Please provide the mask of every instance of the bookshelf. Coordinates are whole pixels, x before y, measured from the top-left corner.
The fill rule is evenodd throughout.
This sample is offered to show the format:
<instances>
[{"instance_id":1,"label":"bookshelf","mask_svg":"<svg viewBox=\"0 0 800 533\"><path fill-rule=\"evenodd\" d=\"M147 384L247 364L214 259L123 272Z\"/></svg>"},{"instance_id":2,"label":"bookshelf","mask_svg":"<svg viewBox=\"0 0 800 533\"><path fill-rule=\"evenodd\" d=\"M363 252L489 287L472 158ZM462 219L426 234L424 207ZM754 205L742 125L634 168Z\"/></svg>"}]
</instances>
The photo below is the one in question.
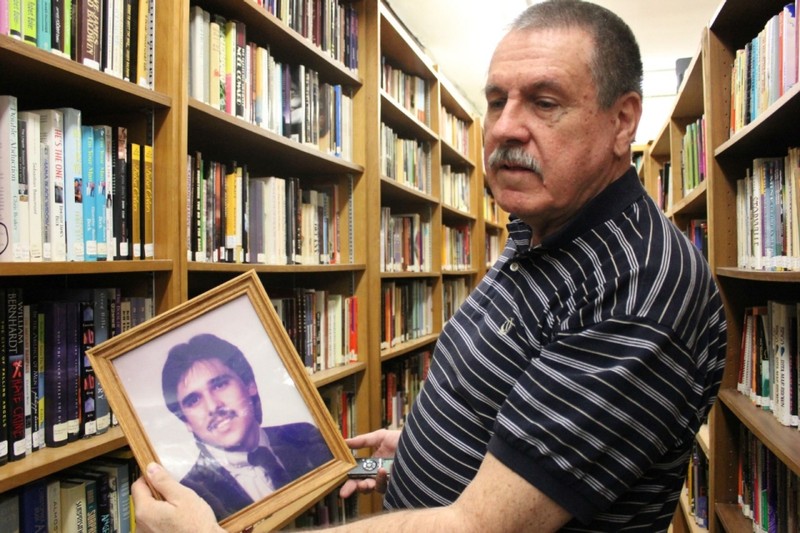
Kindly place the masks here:
<instances>
[{"instance_id":1,"label":"bookshelf","mask_svg":"<svg viewBox=\"0 0 800 533\"><path fill-rule=\"evenodd\" d=\"M146 88L0 34L0 69L15 75L0 78L0 94L18 95L20 110L67 106L82 110L84 123L124 125L135 143L151 139L154 147L154 257L148 260L80 262L0 263L0 286L24 288L33 294L41 289L110 286L152 297L154 312L159 314L245 271L254 269L272 298L307 289L357 297L358 313L354 337L357 348L346 364L314 369L312 380L324 397L347 394L353 409L347 431L360 433L381 427L381 368L388 360L397 363L432 349L442 325L446 283L470 290L488 268L482 244L484 236L492 233L502 243L505 234L503 214L490 220L482 208L483 184L481 131L473 112L385 4L378 0L337 3L357 16L358 68L350 68L283 13L273 14L257 0L198 0L190 2L158 0L155 29L154 88ZM316 142L299 142L280 131L228 110L193 92L194 72L189 60L193 48L192 15L199 9L244 24L248 41L267 49L276 61L313 71L320 82L340 86L352 102L351 141L345 156L335 156ZM302 189L337 188L338 196L332 208L340 223L338 260L294 263L275 261L222 261L197 254L193 183L197 174L193 160L241 166L250 178L295 178ZM55 448L38 451L21 460L0 467L0 494L126 445L125 437L117 426L105 434ZM424 262L409 270L382 269L379 251L381 211L387 207L397 215L413 215L426 225L430 240ZM382 286L391 283L427 288L428 329L381 350ZM412 187L386 174L381 143L382 125L388 125L398 136L424 148L426 162L421 168L428 186ZM423 116L381 84L383 57L403 73L425 81ZM444 226L459 229L469 256L460 263L443 264ZM443 198L442 177L448 170L464 175L459 187L468 193L463 202ZM359 498L360 513L377 509L376 500ZM306 499L309 506L326 495L315 494ZM287 524L297 517L285 516Z\"/></svg>"},{"instance_id":2,"label":"bookshelf","mask_svg":"<svg viewBox=\"0 0 800 533\"><path fill-rule=\"evenodd\" d=\"M736 51L744 48L763 32L770 20L779 15L787 2L774 1L755 3L739 0L724 0L701 36L699 50L689 67L670 117L649 149L645 181L648 192L657 198L660 190L659 175L667 167L672 166L672 198L663 205L665 212L684 230L693 219L706 218L708 222L708 258L723 295L728 325L728 346L726 366L718 400L711 413L707 427L697 438L709 461L708 532L749 532L761 527L742 512L739 468L743 461L745 470L749 465L745 450L752 446L770 456L784 476L797 476L800 472L800 434L795 426L783 426L770 411L760 407L738 390L746 309L773 301L800 302L800 275L791 267L783 269L757 269L741 264L738 240L742 233L737 212L737 182L753 171L756 158L786 157L788 149L800 143L794 123L798 115L798 87L796 83L764 107L763 111L732 132L732 116L737 110L731 88ZM686 125L705 115L706 179L689 193L678 187L681 179L681 144L675 141L683 138ZM673 531L693 531L694 522L685 502L681 503L673 523ZM778 491L778 499L786 496L786 491Z\"/></svg>"}]
</instances>

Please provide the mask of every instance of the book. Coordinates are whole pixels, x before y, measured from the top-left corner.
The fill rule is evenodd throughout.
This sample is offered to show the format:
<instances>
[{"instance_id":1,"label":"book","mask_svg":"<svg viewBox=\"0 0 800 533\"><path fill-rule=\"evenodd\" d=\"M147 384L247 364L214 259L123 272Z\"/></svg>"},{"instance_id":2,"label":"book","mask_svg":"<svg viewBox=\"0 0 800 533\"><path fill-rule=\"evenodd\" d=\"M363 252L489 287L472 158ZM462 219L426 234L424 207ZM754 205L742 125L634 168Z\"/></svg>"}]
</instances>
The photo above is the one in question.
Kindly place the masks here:
<instances>
[{"instance_id":1,"label":"book","mask_svg":"<svg viewBox=\"0 0 800 533\"><path fill-rule=\"evenodd\" d=\"M22 0L9 0L8 7L8 26L9 28L8 33L11 37L22 40L23 31L22 10Z\"/></svg>"},{"instance_id":2,"label":"book","mask_svg":"<svg viewBox=\"0 0 800 533\"><path fill-rule=\"evenodd\" d=\"M154 171L153 146L145 143L142 147L141 194L142 241L142 247L143 259L150 259L154 258Z\"/></svg>"},{"instance_id":3,"label":"book","mask_svg":"<svg viewBox=\"0 0 800 533\"><path fill-rule=\"evenodd\" d=\"M31 205L29 193L29 184L39 172L39 147L39 125L38 114L27 112L18 112L18 160L19 170L16 185L12 191L12 201L16 206L18 221L14 226L14 231L12 235L12 242L14 250L14 261L25 262L31 261L31 240L32 236L31 219ZM39 248L39 256L41 261L41 237L36 238Z\"/></svg>"},{"instance_id":4,"label":"book","mask_svg":"<svg viewBox=\"0 0 800 533\"><path fill-rule=\"evenodd\" d=\"M93 151L94 175L94 203L96 254L96 260L107 260L108 253L107 246L107 233L106 205L108 194L106 165L107 157L106 137L110 130L109 126L93 126L94 147Z\"/></svg>"},{"instance_id":5,"label":"book","mask_svg":"<svg viewBox=\"0 0 800 533\"><path fill-rule=\"evenodd\" d=\"M17 97L9 95L0 95L0 223L5 229L7 243L11 239L15 231L14 225L19 223L17 210L19 206L12 201L19 173L18 148L18 120ZM0 247L0 262L14 262L13 241L11 246Z\"/></svg>"},{"instance_id":6,"label":"book","mask_svg":"<svg viewBox=\"0 0 800 533\"><path fill-rule=\"evenodd\" d=\"M131 246L132 258L136 260L143 259L142 244L141 188L141 166L142 162L141 147L140 143L129 142L130 155L129 158L129 163L131 214Z\"/></svg>"},{"instance_id":7,"label":"book","mask_svg":"<svg viewBox=\"0 0 800 533\"><path fill-rule=\"evenodd\" d=\"M52 9L51 0L38 0L37 5L37 13L36 46L41 49L49 51L51 47L51 43L52 37L51 33L52 25Z\"/></svg>"},{"instance_id":8,"label":"book","mask_svg":"<svg viewBox=\"0 0 800 533\"><path fill-rule=\"evenodd\" d=\"M84 480L72 479L65 478L60 480L61 531L68 531L71 533L88 533L87 490L87 486L92 484Z\"/></svg>"},{"instance_id":9,"label":"book","mask_svg":"<svg viewBox=\"0 0 800 533\"><path fill-rule=\"evenodd\" d=\"M35 113L20 113L28 115L29 128L27 133L31 142L28 143L28 161L26 165L29 202L29 243L30 261L39 262L43 260L44 238L44 204L45 198L44 177L45 165L49 172L49 151L42 153L41 131L40 127L41 123L39 115Z\"/></svg>"},{"instance_id":10,"label":"book","mask_svg":"<svg viewBox=\"0 0 800 533\"><path fill-rule=\"evenodd\" d=\"M65 399L67 419L67 440L71 442L79 439L81 435L82 406L81 397L81 322L80 307L78 301L68 301L66 308L65 336L66 368L66 390Z\"/></svg>"},{"instance_id":11,"label":"book","mask_svg":"<svg viewBox=\"0 0 800 533\"><path fill-rule=\"evenodd\" d=\"M45 361L45 442L47 447L57 447L65 445L68 440L67 389L67 350L66 346L67 322L66 318L68 303L64 301L50 301L42 303L41 308L44 317Z\"/></svg>"},{"instance_id":12,"label":"book","mask_svg":"<svg viewBox=\"0 0 800 533\"><path fill-rule=\"evenodd\" d=\"M97 70L101 70L102 54L102 48L101 44L103 11L104 2L100 0L77 0L76 5L75 41L76 49L75 60L84 65Z\"/></svg>"},{"instance_id":13,"label":"book","mask_svg":"<svg viewBox=\"0 0 800 533\"><path fill-rule=\"evenodd\" d=\"M115 156L112 172L112 191L113 219L112 223L115 247L114 252L114 260L131 259L131 248L130 235L131 231L130 218L130 186L128 170L128 153L127 128L122 126L112 128L112 146Z\"/></svg>"},{"instance_id":14,"label":"book","mask_svg":"<svg viewBox=\"0 0 800 533\"><path fill-rule=\"evenodd\" d=\"M54 478L47 478L46 483L47 513L48 532L54 532L61 531L62 520L61 501L61 485L59 480Z\"/></svg>"},{"instance_id":15,"label":"book","mask_svg":"<svg viewBox=\"0 0 800 533\"><path fill-rule=\"evenodd\" d=\"M8 370L9 360L5 342L0 342L0 465L6 464L9 459L9 441L10 431L8 423L9 411L9 403L7 398L9 387ZM0 305L0 339L5 339L8 334L7 328L8 328L5 305ZM6 298L5 288L0 288L0 298L4 302Z\"/></svg>"},{"instance_id":16,"label":"book","mask_svg":"<svg viewBox=\"0 0 800 533\"><path fill-rule=\"evenodd\" d=\"M7 420L9 447L8 456L10 462L24 458L27 454L29 446L26 439L30 433L26 429L26 417L25 406L26 402L24 352L24 321L22 295L22 289L10 287L5 289L5 293L3 318L5 322L5 334L2 338L5 345L6 359L8 367L7 372Z\"/></svg>"},{"instance_id":17,"label":"book","mask_svg":"<svg viewBox=\"0 0 800 533\"><path fill-rule=\"evenodd\" d=\"M44 210L45 214L44 227L44 240L43 255L45 261L66 261L66 228L64 190L64 144L63 113L57 109L43 109L38 111L40 118L41 141L46 151L47 159L43 167L45 171L42 179L47 182L44 188Z\"/></svg>"},{"instance_id":18,"label":"book","mask_svg":"<svg viewBox=\"0 0 800 533\"><path fill-rule=\"evenodd\" d=\"M43 322L36 304L25 303L23 311L25 326L25 361L30 369L30 391L29 395L30 401L31 451L36 451L44 445L44 375L45 371L43 355L43 341L40 334L40 326Z\"/></svg>"},{"instance_id":19,"label":"book","mask_svg":"<svg viewBox=\"0 0 800 533\"><path fill-rule=\"evenodd\" d=\"M0 494L0 531L13 533L19 530L19 521L20 517L19 512L19 495L13 491Z\"/></svg>"},{"instance_id":20,"label":"book","mask_svg":"<svg viewBox=\"0 0 800 533\"><path fill-rule=\"evenodd\" d=\"M81 110L73 108L60 108L63 116L64 162L64 191L66 238L66 261L84 261L83 200L83 181L82 114Z\"/></svg>"},{"instance_id":21,"label":"book","mask_svg":"<svg viewBox=\"0 0 800 533\"><path fill-rule=\"evenodd\" d=\"M94 344L97 345L109 339L111 334L110 312L112 305L112 298L115 293L115 289L111 288L100 287L91 289L94 317ZM97 434L105 433L111 425L111 416L110 407L102 384L98 379L94 383L95 392L94 395L95 402L96 430Z\"/></svg>"},{"instance_id":22,"label":"book","mask_svg":"<svg viewBox=\"0 0 800 533\"><path fill-rule=\"evenodd\" d=\"M94 130L92 126L83 125L81 129L82 135L82 153L83 189L82 193L83 213L84 261L97 261L97 219L95 198L97 185L95 178L96 167L95 162L95 153Z\"/></svg>"},{"instance_id":23,"label":"book","mask_svg":"<svg viewBox=\"0 0 800 533\"><path fill-rule=\"evenodd\" d=\"M45 479L38 479L24 485L19 489L19 529L20 533L43 533L48 531L47 482Z\"/></svg>"},{"instance_id":24,"label":"book","mask_svg":"<svg viewBox=\"0 0 800 533\"><path fill-rule=\"evenodd\" d=\"M35 46L37 41L37 0L21 0L22 4L22 33L23 41L27 43Z\"/></svg>"},{"instance_id":25,"label":"book","mask_svg":"<svg viewBox=\"0 0 800 533\"><path fill-rule=\"evenodd\" d=\"M86 352L95 345L95 337L94 302L90 294L82 294L77 298L80 312L80 332L79 375L80 383L79 387L80 409L80 436L85 437L97 434L96 409L96 375Z\"/></svg>"}]
</instances>

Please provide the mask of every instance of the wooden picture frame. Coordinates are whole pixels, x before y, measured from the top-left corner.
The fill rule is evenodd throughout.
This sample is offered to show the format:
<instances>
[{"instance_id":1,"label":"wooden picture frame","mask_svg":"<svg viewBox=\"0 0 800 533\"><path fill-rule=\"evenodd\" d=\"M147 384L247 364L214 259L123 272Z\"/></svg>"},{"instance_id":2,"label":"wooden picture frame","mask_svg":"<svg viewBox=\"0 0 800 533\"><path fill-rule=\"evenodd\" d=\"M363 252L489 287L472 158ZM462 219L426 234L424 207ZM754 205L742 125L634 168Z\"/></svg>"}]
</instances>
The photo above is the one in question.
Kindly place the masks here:
<instances>
[{"instance_id":1,"label":"wooden picture frame","mask_svg":"<svg viewBox=\"0 0 800 533\"><path fill-rule=\"evenodd\" d=\"M208 475L208 467L236 458L247 458L246 453L228 454L208 442L231 444L239 428L248 427L243 433L269 443L284 468L270 478L277 489L252 503L239 504L214 500L220 495L233 500L232 494L243 490L227 472L202 479L200 486L217 487L205 500L228 509L217 513L220 525L231 532L255 526L254 530L272 530L282 526L340 483L356 462L299 358L255 271L248 271L89 350L88 355L140 468L153 461L162 464L175 478L190 486L195 474ZM218 399L219 390L239 392L239 402ZM237 490L219 489L219 483L231 481ZM249 375L239 370L248 364L252 370ZM227 378L214 377L218 369ZM237 359L226 359L232 353Z\"/></svg>"}]
</instances>

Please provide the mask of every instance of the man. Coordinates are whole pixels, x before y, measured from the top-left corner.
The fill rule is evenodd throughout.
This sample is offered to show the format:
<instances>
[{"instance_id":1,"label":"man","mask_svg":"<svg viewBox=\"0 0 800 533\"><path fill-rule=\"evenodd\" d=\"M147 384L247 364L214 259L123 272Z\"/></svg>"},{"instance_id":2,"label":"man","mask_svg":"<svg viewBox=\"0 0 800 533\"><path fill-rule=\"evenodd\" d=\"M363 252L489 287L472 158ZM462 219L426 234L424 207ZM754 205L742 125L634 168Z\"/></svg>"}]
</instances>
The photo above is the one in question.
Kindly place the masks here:
<instances>
[{"instance_id":1,"label":"man","mask_svg":"<svg viewBox=\"0 0 800 533\"><path fill-rule=\"evenodd\" d=\"M162 389L167 406L194 435L200 454L194 466L180 482L195 490L212 508L218 521L238 511L332 459L332 454L318 429L311 423L294 423L280 426L260 427L262 416L261 401L252 368L236 346L211 334L200 334L172 348L162 371Z\"/></svg>"},{"instance_id":2,"label":"man","mask_svg":"<svg viewBox=\"0 0 800 533\"><path fill-rule=\"evenodd\" d=\"M553 0L533 5L519 16L492 56L486 88L485 147L487 179L498 205L512 214L510 237L502 256L441 333L426 382L401 433L382 430L349 440L350 447L371 447L377 456L396 456L385 498L386 513L347 525L353 531L665 531L674 512L695 435L715 399L724 364L726 325L718 292L704 258L661 213L642 188L632 167L630 149L641 114L641 60L633 32L616 16L603 8L576 0ZM149 492L139 483L136 515L155 528L178 523L186 511L148 505ZM347 481L340 494L374 490L376 481ZM192 494L175 494L178 507L203 508ZM160 482L164 477L154 468L150 481ZM383 472L376 485L382 489L388 480Z\"/></svg>"}]
</instances>

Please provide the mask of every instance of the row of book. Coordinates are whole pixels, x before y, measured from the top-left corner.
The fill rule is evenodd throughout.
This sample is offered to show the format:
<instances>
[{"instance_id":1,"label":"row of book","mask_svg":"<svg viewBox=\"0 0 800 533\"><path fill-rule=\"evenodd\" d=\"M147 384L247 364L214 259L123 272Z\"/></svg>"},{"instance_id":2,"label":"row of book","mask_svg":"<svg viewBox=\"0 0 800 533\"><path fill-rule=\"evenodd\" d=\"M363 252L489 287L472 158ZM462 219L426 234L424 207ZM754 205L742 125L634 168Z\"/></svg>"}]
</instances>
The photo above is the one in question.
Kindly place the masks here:
<instances>
[{"instance_id":1,"label":"row of book","mask_svg":"<svg viewBox=\"0 0 800 533\"><path fill-rule=\"evenodd\" d=\"M500 209L490 190L486 187L484 187L483 194L483 200L482 198L484 220L496 224L501 224L500 215Z\"/></svg>"},{"instance_id":2,"label":"row of book","mask_svg":"<svg viewBox=\"0 0 800 533\"><path fill-rule=\"evenodd\" d=\"M381 282L381 340L380 344L382 351L409 341L433 334L433 286L425 280L398 280Z\"/></svg>"},{"instance_id":3,"label":"row of book","mask_svg":"<svg viewBox=\"0 0 800 533\"><path fill-rule=\"evenodd\" d=\"M688 468L684 490L688 501L689 510L693 518L696 525L704 529L708 530L709 520L708 514L709 508L709 466L707 457L695 440L693 447Z\"/></svg>"},{"instance_id":4,"label":"row of book","mask_svg":"<svg viewBox=\"0 0 800 533\"><path fill-rule=\"evenodd\" d=\"M731 136L756 119L773 103L795 85L798 79L798 26L796 22L797 0L786 4L779 13L774 14L756 36L735 52L731 75L730 124Z\"/></svg>"},{"instance_id":5,"label":"row of book","mask_svg":"<svg viewBox=\"0 0 800 533\"><path fill-rule=\"evenodd\" d=\"M442 140L446 142L463 156L469 158L470 154L469 124L465 121L451 113L442 105L440 118L441 116L440 135Z\"/></svg>"},{"instance_id":6,"label":"row of book","mask_svg":"<svg viewBox=\"0 0 800 533\"><path fill-rule=\"evenodd\" d=\"M432 356L431 350L423 350L401 358L393 359L383 364L381 368L382 427L392 429L402 428L413 404L426 379Z\"/></svg>"},{"instance_id":7,"label":"row of book","mask_svg":"<svg viewBox=\"0 0 800 533\"><path fill-rule=\"evenodd\" d=\"M442 271L463 271L473 269L471 252L472 240L472 230L470 224L465 224L455 227L447 225L442 225Z\"/></svg>"},{"instance_id":8,"label":"row of book","mask_svg":"<svg viewBox=\"0 0 800 533\"><path fill-rule=\"evenodd\" d=\"M0 4L0 35L9 35L44 50L52 52L113 76L149 88L154 88L155 14L156 0L84 0L79 2L60 0L6 0Z\"/></svg>"},{"instance_id":9,"label":"row of book","mask_svg":"<svg viewBox=\"0 0 800 533\"><path fill-rule=\"evenodd\" d=\"M753 533L790 533L800 530L800 476L783 462L760 440L747 430L744 425L740 425L737 477L737 494L738 506L744 516L752 520Z\"/></svg>"},{"instance_id":10,"label":"row of book","mask_svg":"<svg viewBox=\"0 0 800 533\"><path fill-rule=\"evenodd\" d=\"M223 262L285 265L290 264L337 264L342 262L340 234L339 206L341 201L338 184L318 185L314 188L303 187L299 178L261 177L250 177L247 167L233 162L227 164L204 159L200 152L188 155L188 189L191 195L187 207L187 227L189 231L187 250L189 260L201 262Z\"/></svg>"},{"instance_id":11,"label":"row of book","mask_svg":"<svg viewBox=\"0 0 800 533\"><path fill-rule=\"evenodd\" d=\"M484 240L486 264L487 268L492 266L498 259L503 248L503 243L499 234L487 231Z\"/></svg>"},{"instance_id":12,"label":"row of book","mask_svg":"<svg viewBox=\"0 0 800 533\"><path fill-rule=\"evenodd\" d=\"M340 0L256 0L258 4L277 17L295 31L308 39L321 50L353 71L358 72L358 18L355 6L351 3Z\"/></svg>"},{"instance_id":13,"label":"row of book","mask_svg":"<svg viewBox=\"0 0 800 533\"><path fill-rule=\"evenodd\" d=\"M97 379L86 352L95 345L150 318L153 313L151 297L123 295L120 288L65 289L55 294L40 294L36 291L19 288L0 288L0 301L5 302L0 310L0 336L3 340L3 348L0 352L0 444L0 464L21 459L45 447L58 447L80 439L104 433L114 422L103 388Z\"/></svg>"},{"instance_id":14,"label":"row of book","mask_svg":"<svg viewBox=\"0 0 800 533\"><path fill-rule=\"evenodd\" d=\"M744 311L737 390L742 394L750 398L755 405L764 410L770 411L781 424L796 428L800 425L798 418L798 397L800 397L800 384L797 379L800 372L800 355L798 355L798 340L800 336L798 329L798 303L769 300L766 305L749 307Z\"/></svg>"},{"instance_id":15,"label":"row of book","mask_svg":"<svg viewBox=\"0 0 800 533\"><path fill-rule=\"evenodd\" d=\"M145 259L154 257L153 225L154 173L152 144L129 142L126 126L84 125L81 111L74 108L43 109L24 111L18 110L16 96L0 96L0 221L5 231L8 245L0 249L0 262L80 261Z\"/></svg>"},{"instance_id":16,"label":"row of book","mask_svg":"<svg viewBox=\"0 0 800 533\"><path fill-rule=\"evenodd\" d=\"M356 394L352 389L341 382L328 385L319 390L320 395L328 411L332 417L343 438L348 438L358 434L357 425Z\"/></svg>"},{"instance_id":17,"label":"row of book","mask_svg":"<svg viewBox=\"0 0 800 533\"><path fill-rule=\"evenodd\" d=\"M382 56L381 61L381 69L380 88L388 95L415 118L424 124L429 124L431 115L430 108L429 81L424 78L405 72L400 68L394 66L389 58Z\"/></svg>"},{"instance_id":18,"label":"row of book","mask_svg":"<svg viewBox=\"0 0 800 533\"><path fill-rule=\"evenodd\" d=\"M755 159L743 178L736 181L737 263L740 268L767 270L800 270L800 223L798 181L800 174L800 147L790 147L786 156Z\"/></svg>"},{"instance_id":19,"label":"row of book","mask_svg":"<svg viewBox=\"0 0 800 533\"><path fill-rule=\"evenodd\" d=\"M684 232L684 233L691 242L702 252L704 256L707 260L709 251L708 232L708 221L705 219L690 219Z\"/></svg>"},{"instance_id":20,"label":"row of book","mask_svg":"<svg viewBox=\"0 0 800 533\"><path fill-rule=\"evenodd\" d=\"M419 213L392 213L391 207L384 205L381 209L380 232L380 266L381 272L432 272L432 246L431 225L430 221L423 220Z\"/></svg>"},{"instance_id":21,"label":"row of book","mask_svg":"<svg viewBox=\"0 0 800 533\"><path fill-rule=\"evenodd\" d=\"M37 480L0 495L0 531L29 533L34 532L68 533L85 532L128 533L135 531L134 513L132 509L131 486L141 473L129 449L121 449L60 471L56 474Z\"/></svg>"},{"instance_id":22,"label":"row of book","mask_svg":"<svg viewBox=\"0 0 800 533\"><path fill-rule=\"evenodd\" d=\"M317 72L301 64L291 64L277 60L267 45L263 46L247 40L247 28L244 23L213 14L199 6L191 6L189 56L189 92L190 96L220 110L275 133L348 160L352 160L352 123L353 113L352 98L347 89L338 84L331 84L321 81Z\"/></svg>"},{"instance_id":23,"label":"row of book","mask_svg":"<svg viewBox=\"0 0 800 533\"><path fill-rule=\"evenodd\" d=\"M469 280L463 276L450 279L443 279L443 323L448 321L462 305L471 291Z\"/></svg>"},{"instance_id":24,"label":"row of book","mask_svg":"<svg viewBox=\"0 0 800 533\"><path fill-rule=\"evenodd\" d=\"M444 204L464 212L470 212L471 200L471 181L468 173L456 171L449 165L446 164L441 166L441 199Z\"/></svg>"},{"instance_id":25,"label":"row of book","mask_svg":"<svg viewBox=\"0 0 800 533\"><path fill-rule=\"evenodd\" d=\"M684 196L705 180L707 174L706 170L705 135L705 116L703 115L697 120L686 125L686 129L681 144L682 188Z\"/></svg>"},{"instance_id":26,"label":"row of book","mask_svg":"<svg viewBox=\"0 0 800 533\"><path fill-rule=\"evenodd\" d=\"M290 294L271 297L271 302L295 347L300 358L309 374L345 365L358 359L358 338L357 334L358 310L358 301L356 296L347 296L320 289L297 288Z\"/></svg>"},{"instance_id":27,"label":"row of book","mask_svg":"<svg viewBox=\"0 0 800 533\"><path fill-rule=\"evenodd\" d=\"M402 137L386 124L382 122L380 135L381 151L381 169L382 175L408 187L428 194L432 193L432 161L431 146L429 142Z\"/></svg>"}]
</instances>

